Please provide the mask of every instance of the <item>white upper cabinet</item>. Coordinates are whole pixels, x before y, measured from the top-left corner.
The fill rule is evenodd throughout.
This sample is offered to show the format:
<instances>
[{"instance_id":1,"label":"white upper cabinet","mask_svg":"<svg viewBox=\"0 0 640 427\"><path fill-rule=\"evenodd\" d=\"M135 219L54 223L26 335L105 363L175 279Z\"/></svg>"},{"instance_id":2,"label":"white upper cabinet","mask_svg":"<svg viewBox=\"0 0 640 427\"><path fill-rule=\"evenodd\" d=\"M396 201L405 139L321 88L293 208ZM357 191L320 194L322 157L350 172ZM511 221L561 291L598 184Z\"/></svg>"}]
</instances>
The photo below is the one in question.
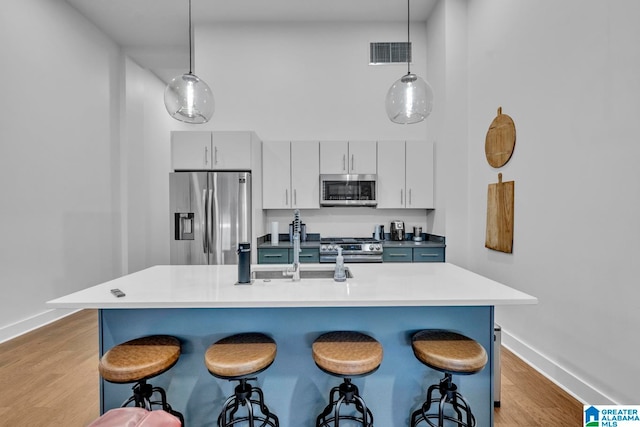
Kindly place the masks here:
<instances>
[{"instance_id":1,"label":"white upper cabinet","mask_svg":"<svg viewBox=\"0 0 640 427\"><path fill-rule=\"evenodd\" d=\"M291 174L290 141L264 141L262 153L263 193L263 209L279 209L290 208L291 184Z\"/></svg>"},{"instance_id":2,"label":"white upper cabinet","mask_svg":"<svg viewBox=\"0 0 640 427\"><path fill-rule=\"evenodd\" d=\"M319 141L293 141L291 144L291 186L293 194L293 200L292 207L302 209L311 209L320 207L319 202Z\"/></svg>"},{"instance_id":3,"label":"white upper cabinet","mask_svg":"<svg viewBox=\"0 0 640 427\"><path fill-rule=\"evenodd\" d=\"M251 170L251 132L239 131L216 131L212 133L212 169L217 170Z\"/></svg>"},{"instance_id":4,"label":"white upper cabinet","mask_svg":"<svg viewBox=\"0 0 640 427\"><path fill-rule=\"evenodd\" d=\"M323 174L347 174L348 172L347 160L348 154L348 141L320 141L320 172Z\"/></svg>"},{"instance_id":5,"label":"white upper cabinet","mask_svg":"<svg viewBox=\"0 0 640 427\"><path fill-rule=\"evenodd\" d=\"M377 147L378 153L377 177L378 193L378 208L405 208L405 157L406 153L404 141L378 141Z\"/></svg>"},{"instance_id":6,"label":"white upper cabinet","mask_svg":"<svg viewBox=\"0 0 640 427\"><path fill-rule=\"evenodd\" d=\"M291 208L306 209L312 209L319 208L319 143L315 141L264 141L263 146L262 156L263 180L263 209L287 209Z\"/></svg>"},{"instance_id":7,"label":"white upper cabinet","mask_svg":"<svg viewBox=\"0 0 640 427\"><path fill-rule=\"evenodd\" d=\"M322 141L320 144L320 174L376 174L376 141Z\"/></svg>"},{"instance_id":8,"label":"white upper cabinet","mask_svg":"<svg viewBox=\"0 0 640 427\"><path fill-rule=\"evenodd\" d=\"M244 131L174 131L171 135L172 169L177 170L251 170L251 150L252 132Z\"/></svg>"},{"instance_id":9,"label":"white upper cabinet","mask_svg":"<svg viewBox=\"0 0 640 427\"><path fill-rule=\"evenodd\" d=\"M433 144L422 141L378 141L378 208L410 208L433 209L433 189L434 185L433 170Z\"/></svg>"},{"instance_id":10,"label":"white upper cabinet","mask_svg":"<svg viewBox=\"0 0 640 427\"><path fill-rule=\"evenodd\" d=\"M406 180L406 208L419 208L430 209L434 208L434 156L433 143L422 141L406 141L406 170L405 174Z\"/></svg>"},{"instance_id":11,"label":"white upper cabinet","mask_svg":"<svg viewBox=\"0 0 640 427\"><path fill-rule=\"evenodd\" d=\"M172 170L206 170L211 169L211 132L203 131L175 131L171 133L171 148Z\"/></svg>"}]
</instances>

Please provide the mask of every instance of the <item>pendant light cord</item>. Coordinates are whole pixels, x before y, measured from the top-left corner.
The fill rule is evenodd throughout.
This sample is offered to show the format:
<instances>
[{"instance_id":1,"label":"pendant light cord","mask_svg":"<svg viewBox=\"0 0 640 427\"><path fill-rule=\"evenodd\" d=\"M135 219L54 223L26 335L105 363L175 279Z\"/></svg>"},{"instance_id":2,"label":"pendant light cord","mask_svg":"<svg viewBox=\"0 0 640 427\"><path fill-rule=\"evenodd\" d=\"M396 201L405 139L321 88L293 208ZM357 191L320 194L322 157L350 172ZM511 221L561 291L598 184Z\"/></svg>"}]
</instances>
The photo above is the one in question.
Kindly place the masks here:
<instances>
[{"instance_id":1,"label":"pendant light cord","mask_svg":"<svg viewBox=\"0 0 640 427\"><path fill-rule=\"evenodd\" d=\"M410 69L411 44L410 41L410 0L407 0L407 68L408 70L407 75L411 74Z\"/></svg>"},{"instance_id":2,"label":"pendant light cord","mask_svg":"<svg viewBox=\"0 0 640 427\"><path fill-rule=\"evenodd\" d=\"M191 0L189 0L189 74L192 74L192 23L191 4Z\"/></svg>"}]
</instances>

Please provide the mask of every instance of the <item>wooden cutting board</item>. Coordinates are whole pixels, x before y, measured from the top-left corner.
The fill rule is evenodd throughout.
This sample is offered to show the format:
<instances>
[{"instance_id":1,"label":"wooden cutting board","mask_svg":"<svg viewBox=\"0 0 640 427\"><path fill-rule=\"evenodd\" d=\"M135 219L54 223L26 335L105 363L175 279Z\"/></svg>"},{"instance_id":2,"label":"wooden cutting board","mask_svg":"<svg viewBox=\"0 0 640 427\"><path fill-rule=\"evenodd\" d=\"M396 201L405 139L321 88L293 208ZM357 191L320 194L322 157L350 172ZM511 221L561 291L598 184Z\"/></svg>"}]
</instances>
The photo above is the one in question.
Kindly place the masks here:
<instances>
[{"instance_id":1,"label":"wooden cutting board","mask_svg":"<svg viewBox=\"0 0 640 427\"><path fill-rule=\"evenodd\" d=\"M488 185L486 234L485 247L491 249L512 254L513 243L514 209L514 181L502 182L502 173L498 173L498 183Z\"/></svg>"},{"instance_id":2,"label":"wooden cutting board","mask_svg":"<svg viewBox=\"0 0 640 427\"><path fill-rule=\"evenodd\" d=\"M504 166L510 159L514 151L516 140L516 132L515 125L511 117L506 114L502 114L502 107L499 107L496 116L492 122L487 132L485 142L485 152L487 161L492 167L497 168Z\"/></svg>"}]
</instances>

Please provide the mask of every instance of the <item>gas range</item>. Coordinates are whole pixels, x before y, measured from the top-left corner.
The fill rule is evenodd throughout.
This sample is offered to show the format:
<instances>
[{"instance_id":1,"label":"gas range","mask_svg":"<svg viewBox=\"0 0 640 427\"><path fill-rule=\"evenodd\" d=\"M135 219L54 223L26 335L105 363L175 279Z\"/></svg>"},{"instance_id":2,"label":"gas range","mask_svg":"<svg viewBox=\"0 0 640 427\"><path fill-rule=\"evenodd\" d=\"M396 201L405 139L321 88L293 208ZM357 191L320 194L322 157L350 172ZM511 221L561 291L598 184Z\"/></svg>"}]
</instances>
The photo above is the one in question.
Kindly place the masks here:
<instances>
[{"instance_id":1,"label":"gas range","mask_svg":"<svg viewBox=\"0 0 640 427\"><path fill-rule=\"evenodd\" d=\"M338 247L342 247L342 253L345 263L367 263L365 262L377 263L382 262L383 246L380 240L369 238L333 238L321 238L319 251L320 259L320 263L334 263L338 252Z\"/></svg>"}]
</instances>

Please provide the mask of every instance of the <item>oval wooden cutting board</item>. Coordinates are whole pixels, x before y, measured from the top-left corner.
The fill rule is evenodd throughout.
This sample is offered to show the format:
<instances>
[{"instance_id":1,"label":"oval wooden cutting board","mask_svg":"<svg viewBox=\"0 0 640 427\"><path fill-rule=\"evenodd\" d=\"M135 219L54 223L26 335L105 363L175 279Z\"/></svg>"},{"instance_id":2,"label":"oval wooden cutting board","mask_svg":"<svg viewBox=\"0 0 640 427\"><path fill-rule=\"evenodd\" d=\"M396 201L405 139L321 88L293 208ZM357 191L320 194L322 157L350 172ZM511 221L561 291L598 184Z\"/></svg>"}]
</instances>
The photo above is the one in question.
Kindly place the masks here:
<instances>
[{"instance_id":1,"label":"oval wooden cutting board","mask_svg":"<svg viewBox=\"0 0 640 427\"><path fill-rule=\"evenodd\" d=\"M491 249L507 253L512 253L513 245L514 211L514 181L502 182L502 173L498 173L498 183L488 185L486 236L485 247Z\"/></svg>"},{"instance_id":2,"label":"oval wooden cutting board","mask_svg":"<svg viewBox=\"0 0 640 427\"><path fill-rule=\"evenodd\" d=\"M515 125L511 117L502 113L502 107L499 107L497 113L488 130L485 141L485 152L488 163L495 168L503 167L511 158L515 146L516 138L516 134Z\"/></svg>"}]
</instances>

